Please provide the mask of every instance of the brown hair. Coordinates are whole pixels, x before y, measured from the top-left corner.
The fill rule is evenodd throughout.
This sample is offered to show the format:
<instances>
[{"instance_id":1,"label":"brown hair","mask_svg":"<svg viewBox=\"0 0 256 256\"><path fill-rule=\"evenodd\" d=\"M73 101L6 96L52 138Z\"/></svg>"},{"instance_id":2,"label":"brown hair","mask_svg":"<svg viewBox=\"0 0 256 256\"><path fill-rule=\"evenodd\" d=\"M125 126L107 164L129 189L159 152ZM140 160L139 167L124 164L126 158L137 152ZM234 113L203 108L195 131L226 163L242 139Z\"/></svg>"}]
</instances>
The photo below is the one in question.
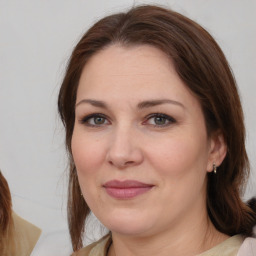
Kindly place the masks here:
<instances>
[{"instance_id":1,"label":"brown hair","mask_svg":"<svg viewBox=\"0 0 256 256\"><path fill-rule=\"evenodd\" d=\"M12 207L11 196L8 184L6 180L0 170L0 255L5 255L10 253L14 253L14 248L10 249L12 247L10 246L13 241L13 228L12 211Z\"/></svg>"},{"instance_id":2,"label":"brown hair","mask_svg":"<svg viewBox=\"0 0 256 256\"><path fill-rule=\"evenodd\" d=\"M71 140L74 126L75 114L74 110L75 106L77 89L82 69L89 59L97 52L112 44L119 44L125 47L145 44L153 46L161 50L171 59L179 76L199 100L203 109L207 130L209 135L218 129L222 132L227 146L227 154L216 175L208 173L207 200L208 213L213 223L218 230L226 234L231 235L242 233L246 235L251 235L252 226L255 222L255 214L250 207L241 201L240 197L249 173L249 165L245 147L245 132L242 109L235 81L225 56L215 41L207 31L193 21L176 12L155 6L146 5L133 8L127 12L115 14L102 19L89 29L76 46L72 53L60 91L58 101L59 113L66 130L66 144L70 158L70 166L68 208L68 218L71 237L74 251L82 247L82 237L84 230L84 222L90 210L81 195L75 166L72 158L71 147Z\"/></svg>"}]
</instances>

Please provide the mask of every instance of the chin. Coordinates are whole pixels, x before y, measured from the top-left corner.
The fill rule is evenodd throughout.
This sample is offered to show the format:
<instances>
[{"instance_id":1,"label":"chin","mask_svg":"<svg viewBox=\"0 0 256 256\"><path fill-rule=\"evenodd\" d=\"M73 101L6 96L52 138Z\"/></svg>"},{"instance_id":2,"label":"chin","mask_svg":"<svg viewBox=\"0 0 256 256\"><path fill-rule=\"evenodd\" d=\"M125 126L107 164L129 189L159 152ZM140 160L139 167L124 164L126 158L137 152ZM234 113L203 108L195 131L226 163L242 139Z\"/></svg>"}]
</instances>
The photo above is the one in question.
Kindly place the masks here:
<instances>
[{"instance_id":1,"label":"chin","mask_svg":"<svg viewBox=\"0 0 256 256\"><path fill-rule=\"evenodd\" d=\"M109 231L110 229L112 233L117 233L126 236L141 236L145 235L150 232L150 227L147 226L140 223L135 222L133 223L116 223L112 225L109 226Z\"/></svg>"},{"instance_id":2,"label":"chin","mask_svg":"<svg viewBox=\"0 0 256 256\"><path fill-rule=\"evenodd\" d=\"M136 213L127 212L127 208L123 213L122 215L122 212L117 212L108 216L104 215L104 219L98 218L103 221L102 222L111 232L116 233L117 233L129 236L140 235L150 232L151 229L153 225L152 217L151 219L150 216L146 216L140 213L134 214Z\"/></svg>"}]
</instances>

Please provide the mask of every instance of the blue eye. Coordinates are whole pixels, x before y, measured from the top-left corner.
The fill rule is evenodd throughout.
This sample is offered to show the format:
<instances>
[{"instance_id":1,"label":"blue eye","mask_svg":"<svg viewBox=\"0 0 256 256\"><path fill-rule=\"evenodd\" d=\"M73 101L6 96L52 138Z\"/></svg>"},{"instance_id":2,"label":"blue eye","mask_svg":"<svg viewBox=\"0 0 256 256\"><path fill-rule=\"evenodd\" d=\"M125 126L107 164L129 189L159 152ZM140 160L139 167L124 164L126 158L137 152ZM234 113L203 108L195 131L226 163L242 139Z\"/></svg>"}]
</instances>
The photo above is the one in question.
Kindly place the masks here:
<instances>
[{"instance_id":1,"label":"blue eye","mask_svg":"<svg viewBox=\"0 0 256 256\"><path fill-rule=\"evenodd\" d=\"M151 114L151 115L147 117L146 122L148 124L153 125L159 127L164 127L176 122L176 120L170 116L169 116L165 114L155 113L156 114Z\"/></svg>"},{"instance_id":2,"label":"blue eye","mask_svg":"<svg viewBox=\"0 0 256 256\"><path fill-rule=\"evenodd\" d=\"M83 124L90 126L101 126L109 124L108 120L107 119L104 115L100 114L92 114L90 115L89 115L85 117L81 120L79 121Z\"/></svg>"}]
</instances>

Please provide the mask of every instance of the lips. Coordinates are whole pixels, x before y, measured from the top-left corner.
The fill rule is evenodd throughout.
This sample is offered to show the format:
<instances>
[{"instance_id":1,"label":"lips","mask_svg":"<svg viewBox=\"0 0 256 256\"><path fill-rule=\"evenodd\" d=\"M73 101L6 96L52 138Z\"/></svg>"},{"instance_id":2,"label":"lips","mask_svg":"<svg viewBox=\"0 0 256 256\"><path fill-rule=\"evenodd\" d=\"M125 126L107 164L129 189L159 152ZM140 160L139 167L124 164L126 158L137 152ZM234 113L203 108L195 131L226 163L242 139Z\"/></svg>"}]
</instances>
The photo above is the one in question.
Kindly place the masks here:
<instances>
[{"instance_id":1,"label":"lips","mask_svg":"<svg viewBox=\"0 0 256 256\"><path fill-rule=\"evenodd\" d=\"M112 180L107 182L103 185L103 186L108 194L109 195L114 198L119 199L131 199L147 192L152 189L155 185L143 183L135 180L126 180L124 181Z\"/></svg>"}]
</instances>

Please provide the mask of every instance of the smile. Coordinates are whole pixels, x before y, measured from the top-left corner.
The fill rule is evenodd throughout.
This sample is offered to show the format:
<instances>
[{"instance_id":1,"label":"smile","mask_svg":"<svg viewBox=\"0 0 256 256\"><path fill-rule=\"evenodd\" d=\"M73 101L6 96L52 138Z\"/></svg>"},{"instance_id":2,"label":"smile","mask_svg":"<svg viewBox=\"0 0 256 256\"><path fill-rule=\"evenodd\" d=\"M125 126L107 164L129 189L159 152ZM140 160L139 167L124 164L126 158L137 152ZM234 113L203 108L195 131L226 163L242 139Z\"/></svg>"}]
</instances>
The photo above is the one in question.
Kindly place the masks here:
<instances>
[{"instance_id":1,"label":"smile","mask_svg":"<svg viewBox=\"0 0 256 256\"><path fill-rule=\"evenodd\" d=\"M155 186L151 184L146 184L138 181L132 180L119 181L117 180L112 180L107 182L103 185L103 186L108 194L109 195L114 198L119 199L131 199L147 192L152 189Z\"/></svg>"}]
</instances>

